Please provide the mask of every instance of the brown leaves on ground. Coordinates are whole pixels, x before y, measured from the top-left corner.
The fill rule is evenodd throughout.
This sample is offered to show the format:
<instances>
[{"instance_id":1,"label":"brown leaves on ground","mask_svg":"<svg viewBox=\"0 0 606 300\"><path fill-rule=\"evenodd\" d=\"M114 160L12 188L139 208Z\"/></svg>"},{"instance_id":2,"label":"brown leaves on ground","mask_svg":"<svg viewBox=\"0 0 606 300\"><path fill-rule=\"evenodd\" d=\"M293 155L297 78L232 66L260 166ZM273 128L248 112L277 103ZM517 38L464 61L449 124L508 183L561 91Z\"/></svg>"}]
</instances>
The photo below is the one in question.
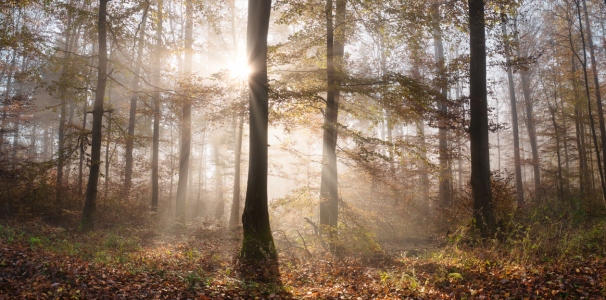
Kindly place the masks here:
<instances>
[{"instance_id":1,"label":"brown leaves on ground","mask_svg":"<svg viewBox=\"0 0 606 300\"><path fill-rule=\"evenodd\" d=\"M303 253L281 253L279 280L267 283L250 281L240 271L242 266L235 257L240 242L226 231L217 230L214 234L206 234L207 240L190 238L170 241L157 241L145 247L124 254L117 250L112 259L100 259L88 255L85 260L75 255L47 250L39 243L29 243L25 240L10 241L4 237L0 241L0 299L290 299L552 299L603 299L606 292L606 259L597 257L529 265L508 264L453 256L396 259L386 256L364 261L359 258L336 258L326 254L314 253L315 258L305 259ZM255 269L261 275L268 270Z\"/></svg>"}]
</instances>

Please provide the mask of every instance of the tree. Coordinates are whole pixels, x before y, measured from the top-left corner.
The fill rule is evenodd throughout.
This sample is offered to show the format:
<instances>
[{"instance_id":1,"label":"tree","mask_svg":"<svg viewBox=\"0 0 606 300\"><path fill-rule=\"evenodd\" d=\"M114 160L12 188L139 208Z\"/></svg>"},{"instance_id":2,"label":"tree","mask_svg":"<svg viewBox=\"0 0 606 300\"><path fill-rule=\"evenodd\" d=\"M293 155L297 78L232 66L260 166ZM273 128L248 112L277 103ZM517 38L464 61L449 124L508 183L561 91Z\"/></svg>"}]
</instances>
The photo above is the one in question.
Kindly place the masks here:
<instances>
[{"instance_id":1,"label":"tree","mask_svg":"<svg viewBox=\"0 0 606 300\"><path fill-rule=\"evenodd\" d=\"M242 216L243 230L243 241L240 258L257 260L267 258L274 259L278 257L271 231L269 219L267 192L268 158L268 101L267 54L267 40L271 7L271 0L248 0L247 50L248 64L251 69L248 81L249 85L250 108L250 139L249 166L246 197L244 211Z\"/></svg>"},{"instance_id":2,"label":"tree","mask_svg":"<svg viewBox=\"0 0 606 300\"><path fill-rule=\"evenodd\" d=\"M136 117L137 102L139 98L139 93L138 93L141 70L143 51L145 42L144 38L146 29L147 15L149 8L149 2L144 11L139 31L137 54L131 94L128 128L126 143L126 152L125 178L123 194L126 199L128 199L130 195L130 191L132 183L133 157L133 151Z\"/></svg>"},{"instance_id":3,"label":"tree","mask_svg":"<svg viewBox=\"0 0 606 300\"><path fill-rule=\"evenodd\" d=\"M161 116L160 107L160 103L161 65L163 20L162 9L162 0L158 0L156 38L156 43L154 69L154 76L155 90L153 94L154 113L152 151L152 173L151 177L152 185L152 191L151 208L152 212L157 212L159 196L158 169L159 151L159 135L160 126L159 124Z\"/></svg>"},{"instance_id":4,"label":"tree","mask_svg":"<svg viewBox=\"0 0 606 300\"><path fill-rule=\"evenodd\" d=\"M602 150L603 165L599 165L598 167L603 169L606 175L606 127L604 117L603 106L601 98L600 85L596 63L591 24L589 21L589 16L587 7L586 0L582 0L582 4L584 12L584 17L586 25L587 38L587 42L589 49L590 58L591 62L591 67L593 78L594 83L595 95L597 106L598 121L600 129L600 135ZM606 194L606 190L603 190L603 193ZM583 30L582 26L579 30ZM602 183L604 187L606 183ZM606 202L606 195L605 200Z\"/></svg>"},{"instance_id":5,"label":"tree","mask_svg":"<svg viewBox=\"0 0 606 300\"><path fill-rule=\"evenodd\" d=\"M582 43L583 55L582 60L579 55L574 49L573 44L571 40L571 49L578 60L581 64L583 72L587 102L589 118L590 120L591 133L593 138L594 148L595 149L602 190L603 191L603 199L606 205L606 185L605 183L600 154L592 111L591 105L591 101L589 84L587 68L587 59L585 35L584 36L583 24L581 15L580 0L573 0L575 4L576 8L577 15L579 23L579 29ZM570 39L572 39L570 31L569 33Z\"/></svg>"},{"instance_id":6,"label":"tree","mask_svg":"<svg viewBox=\"0 0 606 300\"><path fill-rule=\"evenodd\" d=\"M520 68L520 77L522 84L522 89L525 102L526 112L526 124L533 160L533 169L535 190L540 188L540 173L538 151L538 147L537 142L533 108L533 99L531 95L530 80L530 74L527 66ZM514 26L515 38L518 45L518 58L522 57L521 47L519 47L520 43L516 22L514 18Z\"/></svg>"},{"instance_id":7,"label":"tree","mask_svg":"<svg viewBox=\"0 0 606 300\"><path fill-rule=\"evenodd\" d=\"M179 179L178 183L176 204L177 214L177 222L185 223L185 206L187 191L187 187L189 172L189 166L191 147L191 117L192 105L191 101L189 87L186 87L185 96L183 100L183 113L182 134L179 164ZM193 13L192 0L186 1L186 15L185 38L185 55L184 72L186 76L191 76L191 70L193 54Z\"/></svg>"},{"instance_id":8,"label":"tree","mask_svg":"<svg viewBox=\"0 0 606 300\"><path fill-rule=\"evenodd\" d=\"M320 196L320 225L326 227L330 227L331 237L337 227L338 221L338 205L339 201L338 190L338 181L336 147L337 141L337 128L340 93L340 80L338 79L342 71L342 60L344 48L344 34L343 34L346 9L346 0L336 0L336 22L339 28L337 37L335 40L335 28L333 25L333 0L327 0L325 10L327 23L327 85L326 108L324 116L324 122L322 168Z\"/></svg>"},{"instance_id":9,"label":"tree","mask_svg":"<svg viewBox=\"0 0 606 300\"><path fill-rule=\"evenodd\" d=\"M243 128L243 124L244 120L242 114L240 114L239 119L235 125L235 154L234 189L232 203L229 226L233 228L234 227L238 226L239 222L240 202L240 194L241 160L242 142Z\"/></svg>"},{"instance_id":10,"label":"tree","mask_svg":"<svg viewBox=\"0 0 606 300\"><path fill-rule=\"evenodd\" d=\"M504 12L501 16L501 24L506 62L506 69L507 73L510 103L513 139L515 172L516 192L518 205L521 205L524 201L524 192L522 184L521 165L520 156L519 133L518 125L517 104L515 90L515 86L511 64L509 41L507 37L507 17Z\"/></svg>"},{"instance_id":11,"label":"tree","mask_svg":"<svg viewBox=\"0 0 606 300\"><path fill-rule=\"evenodd\" d=\"M439 81L441 93L441 97L438 102L438 111L443 114L440 118L438 126L439 128L439 153L440 175L439 192L440 204L444 207L450 207L452 199L451 190L451 176L449 170L449 156L448 152L446 123L445 120L448 109L447 97L448 93L448 83L445 77L445 65L444 50L442 40L442 32L440 28L440 10L438 5L435 12L436 18L434 22L434 43L435 57L439 70Z\"/></svg>"},{"instance_id":12,"label":"tree","mask_svg":"<svg viewBox=\"0 0 606 300\"><path fill-rule=\"evenodd\" d=\"M470 59L470 84L469 88L470 114L470 123L469 127L471 158L471 180L473 204L473 215L476 227L482 235L488 235L496 230L496 225L492 209L492 199L489 150L488 127L487 85L486 70L486 56L485 13L483 0L472 0L468 1L469 15Z\"/></svg>"},{"instance_id":13,"label":"tree","mask_svg":"<svg viewBox=\"0 0 606 300\"><path fill-rule=\"evenodd\" d=\"M84 206L82 218L79 229L82 231L90 231L94 229L93 224L96 207L97 190L101 159L102 129L102 122L104 110L103 106L107 81L107 27L106 20L108 0L100 0L99 4L98 25L99 53L98 78L93 109L91 159L89 178L87 186L85 206Z\"/></svg>"}]
</instances>

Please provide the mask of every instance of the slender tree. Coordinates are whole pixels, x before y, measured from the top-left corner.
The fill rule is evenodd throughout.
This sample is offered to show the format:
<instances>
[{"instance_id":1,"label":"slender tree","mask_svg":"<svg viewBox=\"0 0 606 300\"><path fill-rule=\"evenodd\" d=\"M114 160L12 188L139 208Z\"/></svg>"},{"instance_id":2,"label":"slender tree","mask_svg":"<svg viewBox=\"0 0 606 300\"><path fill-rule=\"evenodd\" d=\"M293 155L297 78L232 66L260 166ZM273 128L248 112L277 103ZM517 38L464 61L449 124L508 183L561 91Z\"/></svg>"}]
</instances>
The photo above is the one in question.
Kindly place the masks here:
<instances>
[{"instance_id":1,"label":"slender tree","mask_svg":"<svg viewBox=\"0 0 606 300\"><path fill-rule=\"evenodd\" d=\"M61 100L61 106L60 119L58 131L58 154L57 167L56 190L56 199L61 201L63 186L63 172L65 160L65 127L67 102L65 90L64 88L60 94ZM69 56L70 51L69 47L71 35L70 34L72 19L71 13L68 13L67 23L67 27L65 31L65 43L64 47L65 51L65 61L62 65L62 72L61 76L63 77L67 76ZM10 80L7 87L7 95L10 93ZM14 52L13 54L13 66L14 64ZM71 7L71 0L69 4ZM9 76L9 81L11 77Z\"/></svg>"},{"instance_id":2,"label":"slender tree","mask_svg":"<svg viewBox=\"0 0 606 300\"><path fill-rule=\"evenodd\" d=\"M235 130L235 139L236 143L235 148L234 189L233 195L231 212L230 219L230 227L235 227L239 225L240 199L240 194L241 160L242 141L243 131L243 123L244 119L241 113L237 122Z\"/></svg>"},{"instance_id":3,"label":"slender tree","mask_svg":"<svg viewBox=\"0 0 606 300\"><path fill-rule=\"evenodd\" d=\"M98 192L98 181L100 169L100 165L102 137L102 122L104 110L103 105L107 80L107 27L106 20L108 0L99 0L99 7L98 23L99 55L98 76L93 113L92 136L90 171L86 194L86 199L81 222L79 229L82 231L90 231L94 229L93 224L96 207L96 200Z\"/></svg>"},{"instance_id":4,"label":"slender tree","mask_svg":"<svg viewBox=\"0 0 606 300\"><path fill-rule=\"evenodd\" d=\"M440 11L439 4L436 8L434 26L433 30L435 58L439 69L439 83L442 97L438 103L438 108L441 114L444 114L440 118L438 126L439 128L439 153L440 175L439 192L440 204L444 207L450 207L452 199L451 192L451 176L449 170L449 160L446 124L445 119L448 112L448 84L444 73L445 71L445 64L444 51L442 39L442 31L440 27Z\"/></svg>"},{"instance_id":5,"label":"slender tree","mask_svg":"<svg viewBox=\"0 0 606 300\"><path fill-rule=\"evenodd\" d=\"M598 121L600 129L600 136L602 151L603 165L598 166L603 169L606 175L606 127L604 118L603 105L601 99L600 84L598 76L597 65L595 55L591 25L589 21L589 16L587 7L586 0L582 0L582 4L584 12L584 17L586 26L587 38L587 45L589 49L589 54L591 62L591 69L593 77L595 94L597 106Z\"/></svg>"},{"instance_id":6,"label":"slender tree","mask_svg":"<svg viewBox=\"0 0 606 300\"><path fill-rule=\"evenodd\" d=\"M271 8L271 0L248 0L247 49L248 64L251 69L248 81L250 92L250 143L248 181L244 211L242 216L243 230L243 242L240 257L247 259L277 258L277 253L271 231L269 219L267 192L268 158L268 93L267 62L267 40Z\"/></svg>"},{"instance_id":7,"label":"slender tree","mask_svg":"<svg viewBox=\"0 0 606 300\"><path fill-rule=\"evenodd\" d=\"M162 40L163 20L162 9L163 0L158 0L157 18L156 43L154 69L154 81L156 87L153 94L154 106L154 111L152 151L152 191L151 208L152 212L157 212L159 196L158 169L159 147L159 134L160 126L159 124L161 116L160 109L160 97L161 71Z\"/></svg>"},{"instance_id":8,"label":"slender tree","mask_svg":"<svg viewBox=\"0 0 606 300\"><path fill-rule=\"evenodd\" d=\"M145 34L147 18L147 14L149 9L149 3L145 6L139 31L138 46L133 81L132 83L130 104L129 119L126 141L126 156L125 177L123 194L126 199L128 199L130 195L130 191L132 184L133 156L133 151L136 117L137 102L139 98L139 92L138 94L143 52L145 41Z\"/></svg>"},{"instance_id":9,"label":"slender tree","mask_svg":"<svg viewBox=\"0 0 606 300\"><path fill-rule=\"evenodd\" d=\"M586 44L581 15L580 0L574 0L576 7L577 14L579 23L579 29L582 43L583 53L583 59L574 50L572 40L570 41L571 45L571 49L573 50L575 55L581 64L583 71L585 86L586 95L588 108L588 112L590 121L591 129L597 161L601 184L602 189L603 193L603 200L606 205L606 187L604 179L604 175L602 167L600 154L592 111L591 102L590 92L587 68L587 61ZM571 34L569 31L569 36L571 40ZM592 169L593 167L593 163L591 163ZM591 154L590 157L591 160Z\"/></svg>"},{"instance_id":10,"label":"slender tree","mask_svg":"<svg viewBox=\"0 0 606 300\"><path fill-rule=\"evenodd\" d=\"M191 147L191 115L192 105L191 101L189 87L187 87L183 101L183 120L181 134L182 132L179 166L179 179L178 183L176 204L177 218L177 222L184 223L185 219L185 204L187 196L187 188L189 172L189 166ZM191 76L191 70L193 55L193 7L192 0L187 0L186 5L185 47L185 53L184 70L185 76Z\"/></svg>"},{"instance_id":11,"label":"slender tree","mask_svg":"<svg viewBox=\"0 0 606 300\"><path fill-rule=\"evenodd\" d=\"M344 30L346 7L346 0L336 0L336 22L339 26L336 32L333 20L333 0L327 0L325 10L327 25L327 85L326 108L324 118L323 148L321 182L320 197L320 224L325 227L330 227L330 233L333 234L337 227L338 221L338 181L336 147L337 141L337 129L338 113L340 97L340 82L339 78L342 71L342 62L344 47ZM339 34L335 37L335 32Z\"/></svg>"},{"instance_id":12,"label":"slender tree","mask_svg":"<svg viewBox=\"0 0 606 300\"><path fill-rule=\"evenodd\" d=\"M515 90L515 83L513 77L510 54L510 46L507 33L507 16L503 13L501 16L501 28L503 37L503 41L505 50L506 66L508 81L510 103L511 115L511 124L513 136L515 175L517 202L518 206L524 203L524 193L522 181L520 156L519 133L518 125L517 104Z\"/></svg>"},{"instance_id":13,"label":"slender tree","mask_svg":"<svg viewBox=\"0 0 606 300\"><path fill-rule=\"evenodd\" d=\"M533 170L535 190L537 190L540 186L540 173L537 141L533 108L533 99L531 95L530 78L530 74L527 66L520 69L520 76L526 111L526 124L533 160L532 164ZM518 57L522 56L518 32L516 20L514 18L514 26L515 38L518 45Z\"/></svg>"}]
</instances>

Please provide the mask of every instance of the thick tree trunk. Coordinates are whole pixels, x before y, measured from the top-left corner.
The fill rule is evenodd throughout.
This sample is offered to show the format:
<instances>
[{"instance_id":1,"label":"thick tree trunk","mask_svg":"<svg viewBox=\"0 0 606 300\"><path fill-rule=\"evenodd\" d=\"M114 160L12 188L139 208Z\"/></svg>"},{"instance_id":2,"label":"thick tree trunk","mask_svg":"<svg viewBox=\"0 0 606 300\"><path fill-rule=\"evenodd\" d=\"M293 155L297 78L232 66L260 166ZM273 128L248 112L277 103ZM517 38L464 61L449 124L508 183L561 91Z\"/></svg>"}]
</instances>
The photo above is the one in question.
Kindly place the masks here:
<instances>
[{"instance_id":1,"label":"thick tree trunk","mask_svg":"<svg viewBox=\"0 0 606 300\"><path fill-rule=\"evenodd\" d=\"M446 115L448 112L448 84L445 75L445 62L443 45L442 40L442 34L439 22L440 17L439 6L436 11L436 21L433 28L434 34L434 46L436 62L439 68L440 86L442 97L439 101L438 108L441 114L443 114L438 121L439 133L439 156L440 172L439 193L440 205L443 207L451 207L452 203L451 186L451 175L449 171L449 159L447 143Z\"/></svg>"},{"instance_id":2,"label":"thick tree trunk","mask_svg":"<svg viewBox=\"0 0 606 300\"><path fill-rule=\"evenodd\" d=\"M134 75L131 91L129 118L126 141L126 154L125 179L123 193L125 199L129 199L132 185L133 155L134 136L136 120L136 112L137 106L139 85L143 53L145 32L146 28L147 16L149 4L145 8L142 18L141 25L139 32L137 55L135 66Z\"/></svg>"},{"instance_id":3,"label":"thick tree trunk","mask_svg":"<svg viewBox=\"0 0 606 300\"><path fill-rule=\"evenodd\" d=\"M230 220L230 227L235 227L239 225L240 201L240 194L241 160L241 154L243 130L243 123L244 119L242 114L240 114L237 126L235 132L235 157L234 188Z\"/></svg>"},{"instance_id":4,"label":"thick tree trunk","mask_svg":"<svg viewBox=\"0 0 606 300\"><path fill-rule=\"evenodd\" d=\"M152 152L152 187L151 212L157 212L159 199L158 167L159 149L159 132L160 128L159 124L161 116L160 111L160 98L161 72L162 39L162 28L163 24L162 5L163 4L162 0L158 0L158 6L157 15L158 21L156 35L155 64L154 80L156 88L153 95L154 103L153 139Z\"/></svg>"},{"instance_id":5,"label":"thick tree trunk","mask_svg":"<svg viewBox=\"0 0 606 300\"><path fill-rule=\"evenodd\" d=\"M483 235L488 235L496 229L492 208L492 200L489 147L488 128L487 86L486 69L486 58L484 4L484 0L469 0L470 58L470 124L469 128L471 156L471 180L473 203L473 214L475 221L475 225Z\"/></svg>"},{"instance_id":6,"label":"thick tree trunk","mask_svg":"<svg viewBox=\"0 0 606 300\"><path fill-rule=\"evenodd\" d=\"M93 225L96 208L96 204L98 181L99 175L102 138L102 133L103 105L107 80L107 48L106 39L107 35L106 22L107 6L108 0L100 0L99 9L98 29L99 45L99 55L98 78L95 100L93 110L92 140L91 153L91 162L89 178L87 188L85 205L83 210L83 214L79 229L82 231L88 231L93 230Z\"/></svg>"},{"instance_id":7,"label":"thick tree trunk","mask_svg":"<svg viewBox=\"0 0 606 300\"><path fill-rule=\"evenodd\" d=\"M277 252L274 244L269 220L267 190L268 160L268 89L267 66L267 40L271 6L271 0L248 0L247 50L248 64L252 70L249 76L250 100L250 138L249 169L245 205L242 217L243 229L243 242L240 257L247 259L277 258Z\"/></svg>"},{"instance_id":8,"label":"thick tree trunk","mask_svg":"<svg viewBox=\"0 0 606 300\"><path fill-rule=\"evenodd\" d=\"M510 55L510 50L509 41L507 37L507 18L504 13L501 17L502 22L501 25L503 40L505 48L506 63L509 91L511 115L511 123L513 135L514 157L517 204L521 206L524 202L524 194L521 171L520 149L519 140L519 131L517 109L517 104L515 92L515 83L513 78Z\"/></svg>"},{"instance_id":9,"label":"thick tree trunk","mask_svg":"<svg viewBox=\"0 0 606 300\"><path fill-rule=\"evenodd\" d=\"M189 86L185 92L185 98L183 102L183 120L181 133L182 133L180 148L179 173L179 178L177 190L176 208L177 216L177 222L185 223L185 206L187 195L187 190L189 171L189 166L191 146L191 115L192 105L190 95ZM185 57L184 72L185 76L190 76L193 56L193 7L192 0L187 0L186 7L185 45Z\"/></svg>"}]
</instances>

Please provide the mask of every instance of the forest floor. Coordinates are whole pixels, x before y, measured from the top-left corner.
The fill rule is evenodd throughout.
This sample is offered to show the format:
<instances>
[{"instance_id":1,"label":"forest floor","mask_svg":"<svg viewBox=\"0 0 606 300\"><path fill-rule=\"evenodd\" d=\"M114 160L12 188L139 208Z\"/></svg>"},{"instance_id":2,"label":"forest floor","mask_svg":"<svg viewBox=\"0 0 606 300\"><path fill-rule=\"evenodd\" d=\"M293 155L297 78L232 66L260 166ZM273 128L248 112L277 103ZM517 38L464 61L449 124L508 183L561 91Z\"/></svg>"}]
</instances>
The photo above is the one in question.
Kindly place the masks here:
<instances>
[{"instance_id":1,"label":"forest floor","mask_svg":"<svg viewBox=\"0 0 606 300\"><path fill-rule=\"evenodd\" d=\"M592 256L517 262L510 259L486 259L480 250L464 251L453 248L435 248L428 250L392 251L378 255L333 256L319 248L313 248L313 242L302 243L302 235L298 242L280 238L276 232L276 239L280 252L278 280L263 283L249 280L241 275L237 257L240 241L238 235L208 223L200 223L185 229L161 233L155 230L126 228L83 234L74 231L33 222L0 226L0 299L604 299L606 292L606 261L604 257Z\"/></svg>"}]
</instances>

